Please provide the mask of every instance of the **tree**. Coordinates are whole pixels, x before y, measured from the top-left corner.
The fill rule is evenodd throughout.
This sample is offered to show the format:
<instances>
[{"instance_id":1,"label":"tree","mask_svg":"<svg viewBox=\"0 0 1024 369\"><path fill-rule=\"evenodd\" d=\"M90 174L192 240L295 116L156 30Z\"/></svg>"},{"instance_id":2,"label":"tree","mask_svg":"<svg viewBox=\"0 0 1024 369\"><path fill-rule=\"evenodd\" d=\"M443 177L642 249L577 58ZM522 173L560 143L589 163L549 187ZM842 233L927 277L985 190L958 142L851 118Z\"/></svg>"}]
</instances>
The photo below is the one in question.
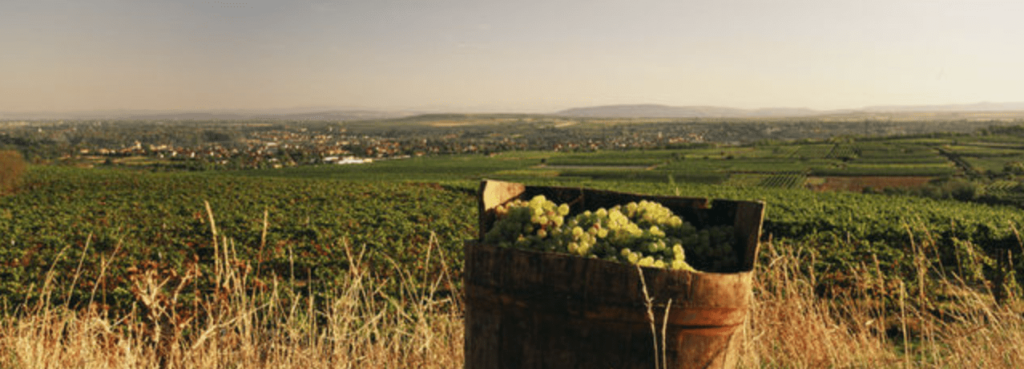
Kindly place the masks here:
<instances>
[{"instance_id":1,"label":"tree","mask_svg":"<svg viewBox=\"0 0 1024 369\"><path fill-rule=\"evenodd\" d=\"M1015 174L1019 175L1024 173L1024 163L1017 161L1009 162L1005 163L1003 171L1006 173Z\"/></svg>"},{"instance_id":2,"label":"tree","mask_svg":"<svg viewBox=\"0 0 1024 369\"><path fill-rule=\"evenodd\" d=\"M16 185L18 180L27 167L21 154L16 151L10 150L5 151L0 151L0 193L6 192L10 190Z\"/></svg>"}]
</instances>

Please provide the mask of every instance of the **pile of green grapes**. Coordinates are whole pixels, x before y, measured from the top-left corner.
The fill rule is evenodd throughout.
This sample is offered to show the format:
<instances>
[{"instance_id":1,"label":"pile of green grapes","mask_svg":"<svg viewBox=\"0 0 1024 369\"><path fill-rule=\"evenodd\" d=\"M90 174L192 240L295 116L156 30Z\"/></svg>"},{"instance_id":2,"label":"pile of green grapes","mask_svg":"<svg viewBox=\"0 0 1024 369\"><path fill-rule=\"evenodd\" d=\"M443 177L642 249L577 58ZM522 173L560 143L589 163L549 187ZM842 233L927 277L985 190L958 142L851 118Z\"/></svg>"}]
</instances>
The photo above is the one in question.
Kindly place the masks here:
<instances>
[{"instance_id":1,"label":"pile of green grapes","mask_svg":"<svg viewBox=\"0 0 1024 369\"><path fill-rule=\"evenodd\" d=\"M569 217L570 207L566 204L557 204L540 195L528 201L515 200L495 208L496 221L485 237L484 242L504 247L551 252L557 252L643 266L695 271L693 265L703 272L734 271L739 261L734 249L735 238L732 226L717 226L699 230L659 203L645 200L593 211L588 211Z\"/></svg>"}]
</instances>

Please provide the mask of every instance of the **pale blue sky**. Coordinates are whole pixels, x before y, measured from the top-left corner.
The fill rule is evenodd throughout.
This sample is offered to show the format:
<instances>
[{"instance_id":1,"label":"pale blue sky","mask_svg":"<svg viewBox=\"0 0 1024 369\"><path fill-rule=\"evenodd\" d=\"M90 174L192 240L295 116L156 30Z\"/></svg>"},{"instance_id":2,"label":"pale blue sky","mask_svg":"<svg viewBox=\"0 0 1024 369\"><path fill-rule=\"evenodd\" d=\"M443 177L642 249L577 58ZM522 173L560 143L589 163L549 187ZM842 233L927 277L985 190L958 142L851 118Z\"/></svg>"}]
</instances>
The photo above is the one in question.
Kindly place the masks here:
<instances>
[{"instance_id":1,"label":"pale blue sky","mask_svg":"<svg viewBox=\"0 0 1024 369\"><path fill-rule=\"evenodd\" d=\"M800 0L668 1L254 1L2 0L0 10L0 111L138 109L245 109L319 107L476 111L547 112L576 106L635 103L760 107L857 108L868 105L929 104L1024 101L1024 21L1024 1L804 1Z\"/></svg>"}]
</instances>

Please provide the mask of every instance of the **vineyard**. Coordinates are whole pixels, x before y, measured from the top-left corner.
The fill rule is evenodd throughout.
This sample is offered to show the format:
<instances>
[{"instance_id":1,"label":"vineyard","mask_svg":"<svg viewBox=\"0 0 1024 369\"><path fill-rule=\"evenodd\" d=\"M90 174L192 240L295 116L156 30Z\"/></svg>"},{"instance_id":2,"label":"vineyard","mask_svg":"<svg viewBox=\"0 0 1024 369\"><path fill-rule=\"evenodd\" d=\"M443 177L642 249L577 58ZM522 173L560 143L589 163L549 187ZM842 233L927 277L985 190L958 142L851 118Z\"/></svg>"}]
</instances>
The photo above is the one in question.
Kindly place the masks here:
<instances>
[{"instance_id":1,"label":"vineyard","mask_svg":"<svg viewBox=\"0 0 1024 369\"><path fill-rule=\"evenodd\" d=\"M845 185L814 186L800 180L799 176L820 177L891 177L895 187L901 188L908 183L922 183L957 176L977 169L996 175L1022 156L1010 152L1023 153L1005 144L954 145L954 139L897 138L886 139L842 140L835 142L811 142L742 146L701 145L678 149L614 151L579 153L537 152L544 165L534 168L522 168L517 178L530 178L531 169L538 172L537 177L557 176L607 181L671 182L685 182L745 187L824 188L839 188L858 192L866 189L877 190L888 188L887 181L874 181L872 186L853 187L857 181L835 179ZM750 180L763 175L771 180ZM505 153L499 156L509 155L515 157L517 153Z\"/></svg>"},{"instance_id":2,"label":"vineyard","mask_svg":"<svg viewBox=\"0 0 1024 369\"><path fill-rule=\"evenodd\" d=\"M758 185L762 187L775 188L798 188L802 186L806 177L800 174L778 174L776 175L772 175L766 178L761 182Z\"/></svg>"},{"instance_id":3,"label":"vineyard","mask_svg":"<svg viewBox=\"0 0 1024 369\"><path fill-rule=\"evenodd\" d=\"M213 269L215 229L237 250L238 257L250 262L243 266L260 282L269 285L274 278L295 282L304 292L326 294L331 284L346 272L351 253L362 253L385 283L398 270L418 270L417 276L439 272L424 269L423 258L430 250L450 260L452 268L459 268L461 242L475 233L473 195L465 191L424 184L236 177L182 173L154 174L133 172L48 168L34 168L19 194L0 198L0 232L3 236L0 294L10 307L30 300L46 272L55 271L54 282L70 287L67 298L72 307L93 303L109 308L129 308L118 303L130 301L132 277L151 269L163 274L183 276L193 266L206 275Z\"/></svg>"},{"instance_id":4,"label":"vineyard","mask_svg":"<svg viewBox=\"0 0 1024 369\"><path fill-rule=\"evenodd\" d=\"M903 193L858 193L865 188L909 188L929 186L937 178L959 176L963 162L989 160L989 172L1015 158L1004 144L991 152L977 151L990 146L939 139L909 139L805 143L588 153L527 151L480 155L431 156L344 166L328 165L259 170L188 172L153 172L142 167L31 165L13 191L0 197L0 298L8 316L15 317L42 306L58 306L108 316L131 316L154 325L166 324L167 316L152 317L154 306L172 309L194 326L211 323L215 330L248 319L245 310L268 314L289 310L273 305L290 306L292 312L274 319L300 322L284 328L315 336L325 334L320 327L361 332L376 323L367 317L389 316L396 328L388 344L399 348L414 339L406 328L432 333L427 324L442 324L447 352L459 352L458 337L463 241L477 237L477 190L480 179L507 179L540 186L567 186L661 195L766 201L759 274L766 275L754 293L762 300L757 315L784 308L796 290L804 301L825 310L848 305L864 310L840 310L834 319L860 323L880 319L876 326L835 329L835 322L822 323L821 331L881 336L882 348L847 365L891 356L895 341L905 350L925 344L929 324L946 324L999 305L1018 315L1024 269L1019 231L1024 225L1024 214L1018 207L915 196ZM983 194L1006 199L1020 198L1020 178L1000 168L998 177L977 179ZM979 326L1004 316L987 312L956 333L975 342L1016 339L1012 328L978 338ZM232 319L214 317L218 301L229 298L247 303ZM338 317L332 314L356 300L376 310ZM399 355L430 363L429 351L402 348ZM370 345L385 334L374 330L361 338ZM987 293L964 310L962 298ZM891 320L908 309L917 309L916 316ZM788 362L815 366L796 354ZM300 339L286 338L273 345L294 345ZM779 324L793 318L761 317ZM268 336L288 337L293 333L273 331ZM813 363L838 363L818 356ZM357 287L366 289L356 298L351 290ZM801 316L813 316L815 311L801 310ZM779 273L801 275L797 281ZM165 298L155 303L148 293Z\"/></svg>"},{"instance_id":5,"label":"vineyard","mask_svg":"<svg viewBox=\"0 0 1024 369\"><path fill-rule=\"evenodd\" d=\"M790 158L795 159L825 159L833 149L834 145L830 144L808 144L806 145L800 145L798 149L794 152L792 154Z\"/></svg>"},{"instance_id":6,"label":"vineyard","mask_svg":"<svg viewBox=\"0 0 1024 369\"><path fill-rule=\"evenodd\" d=\"M290 280L315 295L345 272L351 252L361 252L386 281L394 270L412 270L429 275L438 273L419 263L430 248L449 260L456 274L460 267L461 242L474 236L476 211L473 199L478 173L448 174L446 185L423 184L454 164L439 160L406 175L406 181L351 180L345 171L319 171L308 177L286 178L248 173L244 176L227 173L149 173L136 171L33 167L19 193L0 198L0 233L4 234L0 291L10 306L33 298L34 282L53 269L59 282L70 283L74 272L82 271L67 299L75 306L94 302L114 307L131 293L128 282L145 268L182 275L189 267L209 268L214 251L214 229L233 244L240 257L251 262L252 277L267 283L274 278ZM590 187L642 193L767 201L764 237L813 246L817 269L841 285L844 272L864 263L876 263L895 272L893 278L913 276L918 261L913 258L915 243L926 239L936 246L927 262L936 270L956 271L957 276L978 284L1023 275L1016 232L1024 222L1024 214L1015 209L907 196L866 195L844 192L813 192L798 188L805 178L798 173L758 177L758 186L746 187L663 182L656 172L640 171L652 176L650 181L621 182L621 176L598 179L552 177L533 179L534 184ZM1004 287L1011 293L1016 284L1008 282ZM371 177L391 175L380 171Z\"/></svg>"}]
</instances>

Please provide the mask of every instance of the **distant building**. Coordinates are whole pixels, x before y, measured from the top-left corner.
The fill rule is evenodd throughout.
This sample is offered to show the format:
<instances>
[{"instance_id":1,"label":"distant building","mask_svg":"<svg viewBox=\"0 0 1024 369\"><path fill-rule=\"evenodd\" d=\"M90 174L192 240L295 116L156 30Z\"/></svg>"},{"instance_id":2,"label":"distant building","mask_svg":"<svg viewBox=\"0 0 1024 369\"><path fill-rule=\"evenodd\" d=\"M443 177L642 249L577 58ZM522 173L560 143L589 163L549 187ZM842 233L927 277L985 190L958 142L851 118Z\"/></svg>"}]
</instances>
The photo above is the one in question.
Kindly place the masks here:
<instances>
[{"instance_id":1,"label":"distant building","mask_svg":"<svg viewBox=\"0 0 1024 369\"><path fill-rule=\"evenodd\" d=\"M372 163L373 160L368 158L367 159L363 159L350 156L342 159L336 162L336 164L342 165L353 164L361 164Z\"/></svg>"}]
</instances>

